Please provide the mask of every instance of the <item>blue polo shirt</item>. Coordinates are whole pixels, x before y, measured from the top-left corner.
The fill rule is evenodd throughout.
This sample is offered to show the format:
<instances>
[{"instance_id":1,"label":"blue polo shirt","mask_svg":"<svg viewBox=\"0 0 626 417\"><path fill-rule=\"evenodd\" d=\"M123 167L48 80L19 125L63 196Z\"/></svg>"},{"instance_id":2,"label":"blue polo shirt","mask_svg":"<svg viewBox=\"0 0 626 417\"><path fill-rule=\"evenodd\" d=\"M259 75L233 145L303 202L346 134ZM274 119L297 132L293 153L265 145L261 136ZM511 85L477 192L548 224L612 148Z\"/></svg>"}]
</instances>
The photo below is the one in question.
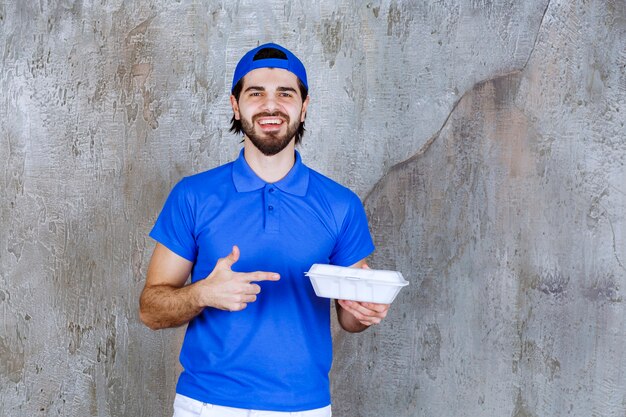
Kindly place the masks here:
<instances>
[{"instance_id":1,"label":"blue polo shirt","mask_svg":"<svg viewBox=\"0 0 626 417\"><path fill-rule=\"evenodd\" d=\"M248 304L246 309L234 313L208 307L189 323L179 358L184 369L178 381L177 392L200 401L229 407L292 412L324 407L330 404L329 374L332 358L329 299L317 297L305 272L315 263L349 266L368 256L374 249L361 200L353 192L304 165L297 151L295 165L282 180L270 184L259 178L244 160L243 149L236 161L181 180L171 192L150 236L180 256L194 263L191 280L195 282L208 276L220 258L230 254L233 244L240 247L240 258L232 269L241 272L266 271L280 273L280 282L259 282L261 290L256 302Z\"/></svg>"}]
</instances>

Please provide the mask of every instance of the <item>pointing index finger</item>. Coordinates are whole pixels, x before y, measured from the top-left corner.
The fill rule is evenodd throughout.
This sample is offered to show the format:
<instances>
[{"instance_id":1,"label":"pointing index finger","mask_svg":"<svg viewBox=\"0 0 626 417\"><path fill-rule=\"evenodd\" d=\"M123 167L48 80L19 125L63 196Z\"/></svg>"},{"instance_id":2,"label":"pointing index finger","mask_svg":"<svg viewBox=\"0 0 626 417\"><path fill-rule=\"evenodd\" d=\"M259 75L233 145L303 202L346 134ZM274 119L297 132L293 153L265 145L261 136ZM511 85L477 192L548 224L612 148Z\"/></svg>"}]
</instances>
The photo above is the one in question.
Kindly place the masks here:
<instances>
[{"instance_id":1,"label":"pointing index finger","mask_svg":"<svg viewBox=\"0 0 626 417\"><path fill-rule=\"evenodd\" d=\"M277 273L261 271L255 271L257 272L242 273L244 280L248 282L265 281L277 281L280 279L280 275Z\"/></svg>"}]
</instances>

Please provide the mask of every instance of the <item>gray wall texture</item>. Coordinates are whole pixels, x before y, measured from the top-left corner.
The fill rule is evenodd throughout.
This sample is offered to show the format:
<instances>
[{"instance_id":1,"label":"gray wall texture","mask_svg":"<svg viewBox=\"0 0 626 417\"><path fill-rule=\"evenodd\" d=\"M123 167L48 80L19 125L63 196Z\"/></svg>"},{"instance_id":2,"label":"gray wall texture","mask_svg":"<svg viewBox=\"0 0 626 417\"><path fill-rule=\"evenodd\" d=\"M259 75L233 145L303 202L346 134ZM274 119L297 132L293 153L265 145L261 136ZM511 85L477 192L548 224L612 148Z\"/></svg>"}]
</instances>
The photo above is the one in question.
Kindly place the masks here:
<instances>
[{"instance_id":1,"label":"gray wall texture","mask_svg":"<svg viewBox=\"0 0 626 417\"><path fill-rule=\"evenodd\" d=\"M147 235L171 186L183 176L228 162L236 156L240 140L226 131L231 116L227 95L234 66L243 52L261 42L276 41L298 52L309 71L312 99L302 151L305 162L355 190L364 199L377 249L370 266L400 270L412 284L399 294L386 322L356 336L335 331L335 364L332 374L335 415L343 417L458 416L616 416L626 415L626 148L626 3L622 0L263 1L8 1L0 2L0 416L170 416L182 329L152 332L138 322L137 305L153 243Z\"/></svg>"}]
</instances>

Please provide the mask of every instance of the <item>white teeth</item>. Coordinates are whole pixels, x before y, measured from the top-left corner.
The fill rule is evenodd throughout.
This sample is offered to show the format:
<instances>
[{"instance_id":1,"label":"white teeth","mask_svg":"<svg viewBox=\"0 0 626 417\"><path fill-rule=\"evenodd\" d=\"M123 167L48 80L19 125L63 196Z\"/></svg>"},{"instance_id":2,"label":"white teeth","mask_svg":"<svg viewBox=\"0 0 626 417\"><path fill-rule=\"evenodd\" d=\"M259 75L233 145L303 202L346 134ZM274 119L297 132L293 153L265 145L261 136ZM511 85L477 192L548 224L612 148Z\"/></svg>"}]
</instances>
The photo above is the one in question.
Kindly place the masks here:
<instances>
[{"instance_id":1,"label":"white teeth","mask_svg":"<svg viewBox=\"0 0 626 417\"><path fill-rule=\"evenodd\" d=\"M259 121L259 124L263 125L270 124L280 124L281 122L281 120L279 119L267 119Z\"/></svg>"}]
</instances>

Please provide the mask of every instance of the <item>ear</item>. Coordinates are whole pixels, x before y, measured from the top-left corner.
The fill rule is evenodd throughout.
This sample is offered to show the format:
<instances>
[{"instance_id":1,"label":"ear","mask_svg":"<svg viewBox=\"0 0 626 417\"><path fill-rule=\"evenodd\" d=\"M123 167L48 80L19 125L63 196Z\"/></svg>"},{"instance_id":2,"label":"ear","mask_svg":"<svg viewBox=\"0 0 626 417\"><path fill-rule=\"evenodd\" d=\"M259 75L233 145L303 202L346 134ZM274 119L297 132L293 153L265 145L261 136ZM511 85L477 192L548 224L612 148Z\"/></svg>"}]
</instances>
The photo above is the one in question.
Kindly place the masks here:
<instances>
[{"instance_id":1,"label":"ear","mask_svg":"<svg viewBox=\"0 0 626 417\"><path fill-rule=\"evenodd\" d=\"M303 103L302 108L301 114L301 118L300 122L304 122L306 117L306 113L309 102L309 100L310 96L308 94L307 96Z\"/></svg>"},{"instance_id":2,"label":"ear","mask_svg":"<svg viewBox=\"0 0 626 417\"><path fill-rule=\"evenodd\" d=\"M240 120L240 115L239 108L237 100L234 95L231 95L230 98L231 104L234 114L235 121L236 120Z\"/></svg>"}]
</instances>

